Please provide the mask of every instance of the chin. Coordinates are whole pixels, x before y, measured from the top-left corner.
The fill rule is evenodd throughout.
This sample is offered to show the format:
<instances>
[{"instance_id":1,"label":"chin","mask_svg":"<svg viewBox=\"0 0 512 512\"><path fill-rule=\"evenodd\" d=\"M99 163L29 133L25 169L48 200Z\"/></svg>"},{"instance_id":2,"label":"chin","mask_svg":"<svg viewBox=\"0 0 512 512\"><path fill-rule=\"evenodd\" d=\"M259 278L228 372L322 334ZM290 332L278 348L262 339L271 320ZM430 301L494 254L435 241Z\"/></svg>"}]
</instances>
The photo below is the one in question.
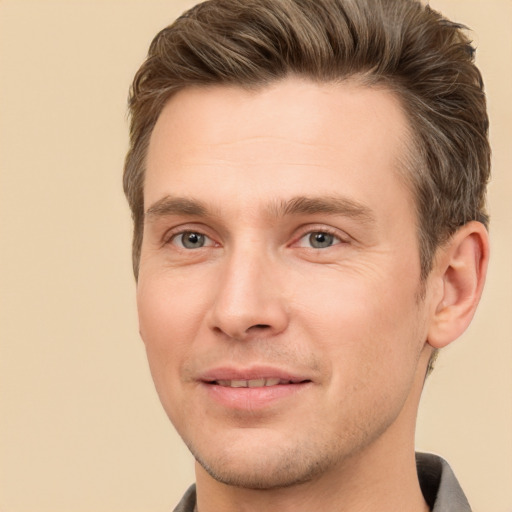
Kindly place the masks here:
<instances>
[{"instance_id":1,"label":"chin","mask_svg":"<svg viewBox=\"0 0 512 512\"><path fill-rule=\"evenodd\" d=\"M269 443L264 443L251 450L244 449L238 450L232 445L223 453L199 453L194 447L188 446L196 460L209 475L217 481L230 486L258 490L268 490L299 485L314 480L326 472L336 464L331 448L331 454L317 448L301 446L297 448L280 446L276 449Z\"/></svg>"},{"instance_id":2,"label":"chin","mask_svg":"<svg viewBox=\"0 0 512 512\"><path fill-rule=\"evenodd\" d=\"M197 458L198 462L211 477L220 482L226 485L247 489L260 490L267 490L290 487L305 483L315 479L315 478L321 471L315 464L311 467L291 467L286 463L279 469L267 467L263 469L262 464L257 467L242 467L227 466L221 463L215 463L209 464Z\"/></svg>"}]
</instances>

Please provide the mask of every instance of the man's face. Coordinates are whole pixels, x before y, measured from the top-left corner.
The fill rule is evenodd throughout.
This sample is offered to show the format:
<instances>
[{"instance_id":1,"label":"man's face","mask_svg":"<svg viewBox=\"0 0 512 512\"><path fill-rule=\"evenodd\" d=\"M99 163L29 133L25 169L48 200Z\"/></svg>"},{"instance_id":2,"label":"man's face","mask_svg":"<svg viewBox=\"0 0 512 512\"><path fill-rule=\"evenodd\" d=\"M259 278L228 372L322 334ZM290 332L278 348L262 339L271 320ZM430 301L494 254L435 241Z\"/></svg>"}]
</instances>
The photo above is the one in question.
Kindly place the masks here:
<instances>
[{"instance_id":1,"label":"man's face","mask_svg":"<svg viewBox=\"0 0 512 512\"><path fill-rule=\"evenodd\" d=\"M425 344L430 313L428 300L419 300L420 266L413 198L400 177L398 160L409 140L406 119L392 93L355 84L320 85L289 78L256 92L227 87L188 89L176 94L165 107L153 131L148 155L144 197L146 213L138 287L140 327L155 384L166 412L192 452L211 475L226 483L258 488L292 485L338 469L342 465L412 435L415 411L429 351Z\"/></svg>"}]
</instances>

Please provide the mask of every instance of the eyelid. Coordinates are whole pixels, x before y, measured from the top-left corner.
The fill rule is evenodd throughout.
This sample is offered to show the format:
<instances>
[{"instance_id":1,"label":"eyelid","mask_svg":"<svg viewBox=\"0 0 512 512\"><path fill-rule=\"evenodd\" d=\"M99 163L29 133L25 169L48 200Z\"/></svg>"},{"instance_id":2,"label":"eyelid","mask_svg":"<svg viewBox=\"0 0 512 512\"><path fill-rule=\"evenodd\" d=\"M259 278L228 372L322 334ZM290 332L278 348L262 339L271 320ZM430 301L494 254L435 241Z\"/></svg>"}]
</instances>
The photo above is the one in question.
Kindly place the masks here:
<instances>
[{"instance_id":1,"label":"eyelid","mask_svg":"<svg viewBox=\"0 0 512 512\"><path fill-rule=\"evenodd\" d=\"M300 240L313 233L325 233L334 236L341 243L348 243L354 239L344 231L324 224L308 224L302 226L297 229L290 246L297 245ZM164 246L171 243L178 236L188 232L197 233L202 235L214 243L207 246L221 245L211 233L209 229L203 225L195 223L186 223L171 228L164 232L161 238L161 245Z\"/></svg>"},{"instance_id":2,"label":"eyelid","mask_svg":"<svg viewBox=\"0 0 512 512\"><path fill-rule=\"evenodd\" d=\"M174 234L171 238L168 243L176 246L181 250L185 250L187 251L192 250L196 251L205 248L214 247L217 245L213 239L206 235L197 231L192 231L186 230L186 231L179 233ZM183 238L191 234L195 234L203 237L204 244L199 247L191 248L184 245Z\"/></svg>"},{"instance_id":3,"label":"eyelid","mask_svg":"<svg viewBox=\"0 0 512 512\"><path fill-rule=\"evenodd\" d=\"M340 243L349 243L352 239L347 233L338 229L329 226L323 225L306 225L299 228L299 233L295 236L291 245L297 245L305 237L314 233L323 233L328 234L334 237L340 241L337 243L333 244L333 246L337 245ZM316 250L318 249L310 248Z\"/></svg>"},{"instance_id":4,"label":"eyelid","mask_svg":"<svg viewBox=\"0 0 512 512\"><path fill-rule=\"evenodd\" d=\"M165 231L161 239L161 245L164 246L172 243L179 235L183 235L185 233L196 233L202 235L207 239L213 242L213 244L205 246L207 247L219 245L213 236L208 232L209 230L205 227L200 225L194 224L182 224L174 227Z\"/></svg>"}]
</instances>

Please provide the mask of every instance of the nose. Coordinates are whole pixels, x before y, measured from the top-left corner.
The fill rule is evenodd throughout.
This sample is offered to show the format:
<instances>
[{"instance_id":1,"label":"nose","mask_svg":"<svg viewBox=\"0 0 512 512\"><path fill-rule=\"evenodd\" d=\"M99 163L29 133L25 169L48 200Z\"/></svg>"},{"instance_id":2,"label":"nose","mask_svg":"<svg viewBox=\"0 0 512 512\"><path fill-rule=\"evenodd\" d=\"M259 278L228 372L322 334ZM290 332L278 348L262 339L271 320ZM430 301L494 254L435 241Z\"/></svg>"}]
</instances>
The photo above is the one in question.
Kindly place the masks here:
<instances>
[{"instance_id":1,"label":"nose","mask_svg":"<svg viewBox=\"0 0 512 512\"><path fill-rule=\"evenodd\" d=\"M218 277L216 294L212 308L210 312L209 325L211 329L232 339L241 341L261 337L272 337L284 331L288 324L288 314L284 291L282 285L282 273L277 263L264 255L248 251L239 251L227 258Z\"/></svg>"}]
</instances>

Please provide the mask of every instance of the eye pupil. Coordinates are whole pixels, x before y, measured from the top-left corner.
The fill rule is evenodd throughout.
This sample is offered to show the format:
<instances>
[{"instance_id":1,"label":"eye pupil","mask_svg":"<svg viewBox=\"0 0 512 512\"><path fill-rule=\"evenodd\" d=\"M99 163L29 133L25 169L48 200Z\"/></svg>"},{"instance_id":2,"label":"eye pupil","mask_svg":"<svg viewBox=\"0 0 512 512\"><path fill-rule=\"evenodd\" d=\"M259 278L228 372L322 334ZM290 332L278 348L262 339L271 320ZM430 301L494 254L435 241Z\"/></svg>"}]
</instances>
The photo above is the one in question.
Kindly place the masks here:
<instances>
[{"instance_id":1,"label":"eye pupil","mask_svg":"<svg viewBox=\"0 0 512 512\"><path fill-rule=\"evenodd\" d=\"M309 239L310 245L314 248L323 248L331 246L333 244L334 236L328 233L320 232L310 233Z\"/></svg>"},{"instance_id":2,"label":"eye pupil","mask_svg":"<svg viewBox=\"0 0 512 512\"><path fill-rule=\"evenodd\" d=\"M192 249L197 248L203 247L205 242L204 235L199 233L189 232L182 235L182 242L184 247Z\"/></svg>"}]
</instances>

